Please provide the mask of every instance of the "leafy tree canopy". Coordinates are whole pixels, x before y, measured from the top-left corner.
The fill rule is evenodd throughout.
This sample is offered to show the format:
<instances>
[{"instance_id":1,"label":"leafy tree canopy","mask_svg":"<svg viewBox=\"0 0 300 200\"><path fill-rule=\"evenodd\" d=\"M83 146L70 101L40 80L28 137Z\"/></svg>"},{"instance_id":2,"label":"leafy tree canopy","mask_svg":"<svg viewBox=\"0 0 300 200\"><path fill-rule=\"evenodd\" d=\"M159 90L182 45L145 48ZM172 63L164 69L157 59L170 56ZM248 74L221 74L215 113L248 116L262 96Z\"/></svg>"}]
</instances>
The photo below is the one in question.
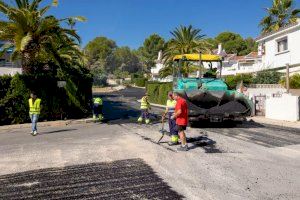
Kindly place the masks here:
<instances>
[{"instance_id":1,"label":"leafy tree canopy","mask_svg":"<svg viewBox=\"0 0 300 200\"><path fill-rule=\"evenodd\" d=\"M234 53L240 55L242 51L246 50L247 48L246 42L244 40L240 35L235 33L229 32L222 32L224 33L220 33L215 39L218 44L221 43L223 47L227 53Z\"/></svg>"},{"instance_id":2,"label":"leafy tree canopy","mask_svg":"<svg viewBox=\"0 0 300 200\"><path fill-rule=\"evenodd\" d=\"M153 34L146 38L143 44L138 50L138 54L141 60L141 61L146 68L146 70L149 70L150 68L155 66L155 60L157 59L158 53L160 50L164 50L165 46L165 40L157 34Z\"/></svg>"},{"instance_id":3,"label":"leafy tree canopy","mask_svg":"<svg viewBox=\"0 0 300 200\"><path fill-rule=\"evenodd\" d=\"M121 71L126 71L132 73L137 71L140 69L140 65L138 57L133 53L129 47L119 47L121 48L117 48L114 53L114 60L115 60L114 64L115 68L120 70Z\"/></svg>"}]
</instances>

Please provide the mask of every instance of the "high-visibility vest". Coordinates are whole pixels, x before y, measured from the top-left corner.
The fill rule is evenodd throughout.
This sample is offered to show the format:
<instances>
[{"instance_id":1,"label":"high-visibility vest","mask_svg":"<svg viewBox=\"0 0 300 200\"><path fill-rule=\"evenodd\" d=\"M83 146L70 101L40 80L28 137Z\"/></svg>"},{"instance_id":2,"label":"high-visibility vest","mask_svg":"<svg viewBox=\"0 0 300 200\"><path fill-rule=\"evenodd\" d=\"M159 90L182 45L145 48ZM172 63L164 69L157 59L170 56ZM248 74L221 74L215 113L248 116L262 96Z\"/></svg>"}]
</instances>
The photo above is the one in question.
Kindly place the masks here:
<instances>
[{"instance_id":1,"label":"high-visibility vest","mask_svg":"<svg viewBox=\"0 0 300 200\"><path fill-rule=\"evenodd\" d=\"M37 98L33 103L33 99L31 97L29 100L29 109L30 107L29 112L29 114L40 114L41 107L40 109L40 107L41 99Z\"/></svg>"},{"instance_id":2,"label":"high-visibility vest","mask_svg":"<svg viewBox=\"0 0 300 200\"><path fill-rule=\"evenodd\" d=\"M95 97L97 98L93 98L93 103L95 104L102 105L103 103L102 99L99 97Z\"/></svg>"},{"instance_id":3,"label":"high-visibility vest","mask_svg":"<svg viewBox=\"0 0 300 200\"><path fill-rule=\"evenodd\" d=\"M149 109L150 108L150 104L146 98L146 96L144 96L141 100L141 107L139 108L144 109Z\"/></svg>"},{"instance_id":4,"label":"high-visibility vest","mask_svg":"<svg viewBox=\"0 0 300 200\"><path fill-rule=\"evenodd\" d=\"M170 113L174 113L175 112L176 100L167 100L167 105L166 105L168 109L169 114Z\"/></svg>"}]
</instances>

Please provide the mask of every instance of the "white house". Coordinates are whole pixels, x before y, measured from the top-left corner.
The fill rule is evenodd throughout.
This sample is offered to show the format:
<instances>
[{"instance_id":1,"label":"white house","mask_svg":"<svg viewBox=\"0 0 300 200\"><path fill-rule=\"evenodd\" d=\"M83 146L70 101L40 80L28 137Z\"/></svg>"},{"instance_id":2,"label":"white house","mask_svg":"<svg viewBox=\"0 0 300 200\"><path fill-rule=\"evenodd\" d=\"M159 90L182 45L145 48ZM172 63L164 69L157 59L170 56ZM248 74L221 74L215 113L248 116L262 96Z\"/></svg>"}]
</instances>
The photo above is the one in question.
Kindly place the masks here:
<instances>
[{"instance_id":1,"label":"white house","mask_svg":"<svg viewBox=\"0 0 300 200\"><path fill-rule=\"evenodd\" d=\"M252 52L245 56L238 56L235 54L229 54L224 57L222 73L222 75L234 75L242 73L252 73L258 71L256 70L260 71L259 69L261 65L261 56L259 56L257 52Z\"/></svg>"},{"instance_id":2,"label":"white house","mask_svg":"<svg viewBox=\"0 0 300 200\"><path fill-rule=\"evenodd\" d=\"M276 31L259 36L256 40L258 44L258 54L253 52L246 56L242 57L233 57L229 54L224 56L224 67L222 73L224 75L233 75L243 73L254 73L260 71L272 69L276 70L280 72L285 72L286 65L290 65L290 74L296 73L300 73L300 19L298 19L297 22L289 24Z\"/></svg>"},{"instance_id":3,"label":"white house","mask_svg":"<svg viewBox=\"0 0 300 200\"><path fill-rule=\"evenodd\" d=\"M20 62L11 62L10 58L11 56L12 51L10 50L6 51L2 57L0 57L0 76L3 75L13 75L17 73L22 73L22 71L21 67ZM6 42L4 41L0 41L0 51L3 46Z\"/></svg>"},{"instance_id":4,"label":"white house","mask_svg":"<svg viewBox=\"0 0 300 200\"><path fill-rule=\"evenodd\" d=\"M159 75L159 71L165 67L163 63L163 59L162 56L163 52L161 51L159 51L157 61L156 59L156 63L155 67L152 67L151 70L151 79L152 81L169 82L173 81L173 77L171 76L169 76L165 78L160 78Z\"/></svg>"},{"instance_id":5,"label":"white house","mask_svg":"<svg viewBox=\"0 0 300 200\"><path fill-rule=\"evenodd\" d=\"M291 73L296 73L300 72L300 53L299 55L300 49L300 19L298 19L297 22L286 25L288 26L283 27L277 31L272 32L267 34L264 34L258 37L256 41L257 41L259 45L258 52L261 57L262 55L262 63L259 70L268 69L276 69L284 71L284 68L289 64Z\"/></svg>"}]
</instances>

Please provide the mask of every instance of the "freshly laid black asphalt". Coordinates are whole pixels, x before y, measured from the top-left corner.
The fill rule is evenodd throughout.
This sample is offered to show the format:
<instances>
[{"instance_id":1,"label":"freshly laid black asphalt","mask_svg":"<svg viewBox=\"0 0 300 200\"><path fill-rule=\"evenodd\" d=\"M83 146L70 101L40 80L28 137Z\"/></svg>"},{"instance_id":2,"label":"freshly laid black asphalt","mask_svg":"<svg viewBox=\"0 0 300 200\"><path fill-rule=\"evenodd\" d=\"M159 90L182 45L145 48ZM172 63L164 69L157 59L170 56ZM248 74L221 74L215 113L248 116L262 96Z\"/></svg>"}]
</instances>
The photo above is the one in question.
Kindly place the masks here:
<instances>
[{"instance_id":1,"label":"freshly laid black asphalt","mask_svg":"<svg viewBox=\"0 0 300 200\"><path fill-rule=\"evenodd\" d=\"M168 199L172 200L184 198L173 190L160 178L156 175L152 168L140 159L133 159L131 160L124 160L106 163L95 163L59 168L55 168L36 170L8 175L0 176L0 199L6 200L33 199L82 199L110 199L114 200L119 199Z\"/></svg>"}]
</instances>

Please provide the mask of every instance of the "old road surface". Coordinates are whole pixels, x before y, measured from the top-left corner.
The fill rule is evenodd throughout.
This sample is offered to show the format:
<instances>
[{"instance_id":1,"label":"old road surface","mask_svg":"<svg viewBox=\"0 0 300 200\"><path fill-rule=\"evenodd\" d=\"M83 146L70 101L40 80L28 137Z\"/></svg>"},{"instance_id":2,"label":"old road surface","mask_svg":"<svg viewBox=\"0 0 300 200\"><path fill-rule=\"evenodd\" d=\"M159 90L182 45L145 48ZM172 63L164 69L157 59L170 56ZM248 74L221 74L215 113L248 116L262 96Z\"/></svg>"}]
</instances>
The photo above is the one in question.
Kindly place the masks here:
<instances>
[{"instance_id":1,"label":"old road surface","mask_svg":"<svg viewBox=\"0 0 300 200\"><path fill-rule=\"evenodd\" d=\"M155 143L161 137L159 118L162 109L152 108L152 125L136 125L136 120L139 115L139 106L136 100L145 92L141 89L130 88L121 91L107 94L97 94L104 98L105 123L100 124L96 123L76 124L60 127L44 127L39 129L40 135L33 137L29 134L30 130L19 129L0 132L0 200L15 199L173 199L262 199L266 200L281 199L300 199L300 130L283 128L247 122L235 124L209 124L202 122L196 127L188 128L187 133L190 148L190 152L177 152L175 147L170 147L165 143L170 139L165 137L160 144Z\"/></svg>"}]
</instances>

